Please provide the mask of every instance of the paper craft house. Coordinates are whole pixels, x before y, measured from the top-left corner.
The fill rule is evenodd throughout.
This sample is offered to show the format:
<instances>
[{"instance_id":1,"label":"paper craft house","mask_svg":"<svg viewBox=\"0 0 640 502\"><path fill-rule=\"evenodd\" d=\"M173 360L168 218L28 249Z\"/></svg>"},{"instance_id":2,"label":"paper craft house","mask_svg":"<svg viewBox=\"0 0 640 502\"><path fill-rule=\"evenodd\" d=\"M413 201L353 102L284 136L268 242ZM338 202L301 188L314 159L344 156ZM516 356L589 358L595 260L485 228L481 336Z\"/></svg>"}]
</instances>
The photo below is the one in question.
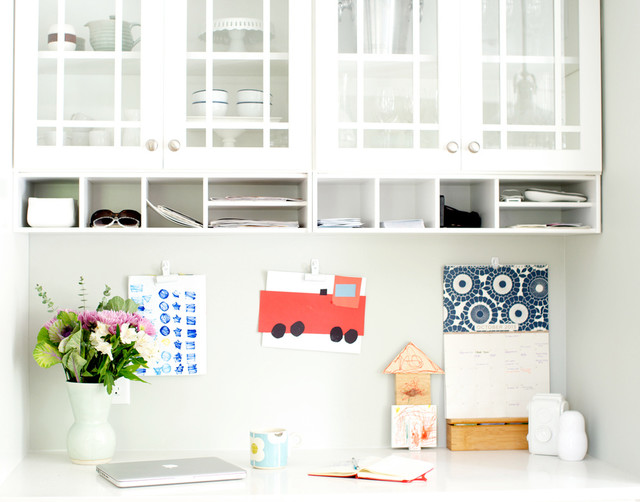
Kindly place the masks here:
<instances>
[{"instance_id":1,"label":"paper craft house","mask_svg":"<svg viewBox=\"0 0 640 502\"><path fill-rule=\"evenodd\" d=\"M420 350L413 343L409 343L405 347L387 367L383 373L388 374L395 374L396 378L395 390L396 398L396 405L431 405L430 380L430 374L443 374L444 372L440 367L433 362Z\"/></svg>"}]
</instances>

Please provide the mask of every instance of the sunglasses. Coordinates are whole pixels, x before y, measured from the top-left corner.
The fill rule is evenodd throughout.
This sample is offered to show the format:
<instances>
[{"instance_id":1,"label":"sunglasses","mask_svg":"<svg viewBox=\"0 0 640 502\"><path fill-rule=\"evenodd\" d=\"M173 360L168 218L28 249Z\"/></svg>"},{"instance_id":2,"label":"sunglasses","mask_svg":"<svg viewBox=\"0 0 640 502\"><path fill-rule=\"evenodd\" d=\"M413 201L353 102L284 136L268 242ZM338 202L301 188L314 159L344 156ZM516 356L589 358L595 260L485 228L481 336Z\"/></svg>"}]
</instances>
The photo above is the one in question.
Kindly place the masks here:
<instances>
[{"instance_id":1,"label":"sunglasses","mask_svg":"<svg viewBox=\"0 0 640 502\"><path fill-rule=\"evenodd\" d=\"M141 215L138 211L127 209L123 210L118 213L115 213L107 209L101 209L94 212L91 217L90 222L90 227L99 227L104 228L116 225L122 227L127 227L131 228L136 227L140 227L141 223Z\"/></svg>"}]
</instances>

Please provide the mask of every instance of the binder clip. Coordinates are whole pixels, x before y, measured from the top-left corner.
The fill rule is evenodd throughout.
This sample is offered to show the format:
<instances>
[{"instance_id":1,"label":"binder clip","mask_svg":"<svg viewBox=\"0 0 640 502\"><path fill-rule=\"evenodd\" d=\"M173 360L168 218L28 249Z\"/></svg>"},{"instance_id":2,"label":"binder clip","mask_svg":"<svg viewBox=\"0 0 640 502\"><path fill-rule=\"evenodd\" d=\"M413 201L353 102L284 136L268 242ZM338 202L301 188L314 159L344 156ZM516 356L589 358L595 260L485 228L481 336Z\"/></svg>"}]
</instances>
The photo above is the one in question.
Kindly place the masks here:
<instances>
[{"instance_id":1,"label":"binder clip","mask_svg":"<svg viewBox=\"0 0 640 502\"><path fill-rule=\"evenodd\" d=\"M170 264L169 260L163 260L161 264L162 272L162 276L156 276L155 280L157 284L162 283L166 283L175 282L178 278L178 274L170 274Z\"/></svg>"},{"instance_id":2,"label":"binder clip","mask_svg":"<svg viewBox=\"0 0 640 502\"><path fill-rule=\"evenodd\" d=\"M323 280L319 273L319 260L317 259L312 259L311 262L311 273L306 273L304 277L305 281L318 281Z\"/></svg>"}]
</instances>

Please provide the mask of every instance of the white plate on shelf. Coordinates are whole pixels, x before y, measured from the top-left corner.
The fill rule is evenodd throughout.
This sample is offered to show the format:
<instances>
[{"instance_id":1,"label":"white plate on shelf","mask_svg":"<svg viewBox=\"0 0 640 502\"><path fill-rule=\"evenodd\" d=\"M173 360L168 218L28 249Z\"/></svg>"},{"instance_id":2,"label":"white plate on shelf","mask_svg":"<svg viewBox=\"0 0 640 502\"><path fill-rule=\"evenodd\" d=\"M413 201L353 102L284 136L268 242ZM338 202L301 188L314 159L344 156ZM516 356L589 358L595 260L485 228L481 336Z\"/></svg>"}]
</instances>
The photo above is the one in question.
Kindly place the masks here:
<instances>
[{"instance_id":1,"label":"white plate on shelf","mask_svg":"<svg viewBox=\"0 0 640 502\"><path fill-rule=\"evenodd\" d=\"M184 226L195 228L203 228L203 224L200 222L184 214L172 209L165 206L152 204L151 202L147 200L147 204L157 213L161 216L168 220L179 225Z\"/></svg>"},{"instance_id":2,"label":"white plate on shelf","mask_svg":"<svg viewBox=\"0 0 640 502\"><path fill-rule=\"evenodd\" d=\"M540 202L583 202L587 201L587 197L584 194L535 188L536 189L528 189L524 191L525 201Z\"/></svg>"}]
</instances>

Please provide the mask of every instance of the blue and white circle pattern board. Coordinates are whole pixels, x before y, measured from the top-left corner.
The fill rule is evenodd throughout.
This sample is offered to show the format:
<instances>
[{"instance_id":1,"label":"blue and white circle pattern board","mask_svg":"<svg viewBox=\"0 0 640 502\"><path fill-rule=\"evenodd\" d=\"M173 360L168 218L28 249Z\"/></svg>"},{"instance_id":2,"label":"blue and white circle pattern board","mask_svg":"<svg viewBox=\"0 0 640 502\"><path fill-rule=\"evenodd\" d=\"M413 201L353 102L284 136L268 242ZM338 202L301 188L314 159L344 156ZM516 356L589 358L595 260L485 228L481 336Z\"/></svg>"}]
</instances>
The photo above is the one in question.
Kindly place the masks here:
<instances>
[{"instance_id":1,"label":"blue and white circle pattern board","mask_svg":"<svg viewBox=\"0 0 640 502\"><path fill-rule=\"evenodd\" d=\"M548 265L514 265L494 267L490 266L445 266L443 277L443 332L466 332L500 330L519 331L549 331L548 312Z\"/></svg>"}]
</instances>

